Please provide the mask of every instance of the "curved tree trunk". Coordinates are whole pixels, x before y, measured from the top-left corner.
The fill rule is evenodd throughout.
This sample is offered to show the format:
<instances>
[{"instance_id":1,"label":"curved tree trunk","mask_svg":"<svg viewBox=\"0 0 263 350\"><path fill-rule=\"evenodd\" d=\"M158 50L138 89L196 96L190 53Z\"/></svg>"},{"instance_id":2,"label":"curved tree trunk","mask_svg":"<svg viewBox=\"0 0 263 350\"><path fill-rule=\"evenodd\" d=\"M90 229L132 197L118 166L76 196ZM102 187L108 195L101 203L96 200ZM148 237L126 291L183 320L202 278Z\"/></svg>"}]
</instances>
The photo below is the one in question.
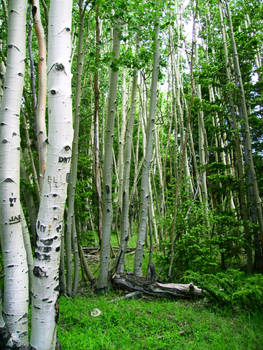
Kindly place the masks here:
<instances>
[{"instance_id":1,"label":"curved tree trunk","mask_svg":"<svg viewBox=\"0 0 263 350\"><path fill-rule=\"evenodd\" d=\"M39 177L40 189L42 189L44 175L46 167L47 144L46 141L47 137L45 119L46 104L47 84L47 77L46 54L46 41L45 34L41 19L39 0L32 0L32 12L34 24L38 41L39 51L39 61L38 84L38 100L36 112L36 121L37 143L39 159Z\"/></svg>"}]
</instances>

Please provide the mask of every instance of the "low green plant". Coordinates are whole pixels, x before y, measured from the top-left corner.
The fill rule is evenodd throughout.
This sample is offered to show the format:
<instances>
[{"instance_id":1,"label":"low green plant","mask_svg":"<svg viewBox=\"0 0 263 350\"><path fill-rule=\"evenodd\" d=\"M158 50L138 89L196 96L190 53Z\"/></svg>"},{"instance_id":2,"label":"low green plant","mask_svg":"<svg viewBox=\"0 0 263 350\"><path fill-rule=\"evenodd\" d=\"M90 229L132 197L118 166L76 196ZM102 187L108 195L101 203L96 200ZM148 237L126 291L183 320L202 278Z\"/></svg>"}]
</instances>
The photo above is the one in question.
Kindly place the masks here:
<instances>
[{"instance_id":1,"label":"low green plant","mask_svg":"<svg viewBox=\"0 0 263 350\"><path fill-rule=\"evenodd\" d=\"M238 307L250 311L256 310L260 308L263 309L263 275L259 274L249 275L241 271L234 269L228 269L227 271L214 274L201 274L197 272L187 271L184 276L184 280L187 281L192 280L204 290L209 300L217 304L233 307Z\"/></svg>"}]
</instances>

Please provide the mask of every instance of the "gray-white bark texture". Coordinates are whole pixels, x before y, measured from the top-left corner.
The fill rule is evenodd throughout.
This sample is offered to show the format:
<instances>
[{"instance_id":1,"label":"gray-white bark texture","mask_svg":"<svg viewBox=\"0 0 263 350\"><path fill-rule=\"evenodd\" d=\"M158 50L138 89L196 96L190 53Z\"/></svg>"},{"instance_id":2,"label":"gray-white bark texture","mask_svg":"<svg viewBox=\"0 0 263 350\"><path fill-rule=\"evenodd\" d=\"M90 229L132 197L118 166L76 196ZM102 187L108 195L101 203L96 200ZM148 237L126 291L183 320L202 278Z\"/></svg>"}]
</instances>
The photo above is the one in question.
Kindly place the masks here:
<instances>
[{"instance_id":1,"label":"gray-white bark texture","mask_svg":"<svg viewBox=\"0 0 263 350\"><path fill-rule=\"evenodd\" d=\"M134 122L136 111L136 97L137 87L138 73L137 68L134 73L132 88L131 105L127 126L125 142L124 149L124 161L123 179L122 202L122 206L120 223L121 239L119 261L117 268L117 273L123 273L124 269L125 261L125 254L128 242L129 236L129 201L130 193L129 189L130 183L130 171L131 161L132 139Z\"/></svg>"},{"instance_id":2,"label":"gray-white bark texture","mask_svg":"<svg viewBox=\"0 0 263 350\"><path fill-rule=\"evenodd\" d=\"M118 26L116 26L113 31L113 48L114 56L112 64L113 68L110 69L110 83L107 116L105 134L104 152L103 173L103 194L102 203L103 207L102 230L101 255L100 256L100 268L98 282L97 286L98 290L103 290L107 289L108 283L108 271L110 259L110 239L112 219L112 176L113 154L112 150L113 148L113 141L114 123L116 108L116 96L118 80L118 68L116 65L115 59L119 59L120 47L120 35Z\"/></svg>"},{"instance_id":3,"label":"gray-white bark texture","mask_svg":"<svg viewBox=\"0 0 263 350\"><path fill-rule=\"evenodd\" d=\"M147 138L146 151L142 175L141 186L141 201L139 221L139 231L136 250L134 268L134 274L139 277L142 273L142 263L144 248L146 232L147 221L148 213L149 191L149 179L152 160L153 148L154 129L155 123L156 104L157 94L157 88L159 69L160 52L159 31L159 20L157 20L158 23L155 28L155 47L153 68L152 77L151 88L150 107L147 128Z\"/></svg>"},{"instance_id":4,"label":"gray-white bark texture","mask_svg":"<svg viewBox=\"0 0 263 350\"><path fill-rule=\"evenodd\" d=\"M28 288L28 271L26 253L24 246L21 223L20 200L20 141L19 120L24 80L25 58L25 42L26 20L27 1L23 0L19 1L9 0L7 69L6 70L3 95L0 113L0 221L1 243L4 262L4 317L10 336L8 344L9 348L22 348L27 346L28 342L27 330Z\"/></svg>"},{"instance_id":5,"label":"gray-white bark texture","mask_svg":"<svg viewBox=\"0 0 263 350\"><path fill-rule=\"evenodd\" d=\"M58 314L59 272L60 248L64 209L67 191L67 185L70 169L72 142L73 137L72 118L71 73L71 32L72 0L52 0L50 3L48 41L48 101L49 125L47 164L41 196L40 206L36 226L36 245L33 274L32 317L31 345L34 350L54 350L56 342L56 325Z\"/></svg>"}]
</instances>

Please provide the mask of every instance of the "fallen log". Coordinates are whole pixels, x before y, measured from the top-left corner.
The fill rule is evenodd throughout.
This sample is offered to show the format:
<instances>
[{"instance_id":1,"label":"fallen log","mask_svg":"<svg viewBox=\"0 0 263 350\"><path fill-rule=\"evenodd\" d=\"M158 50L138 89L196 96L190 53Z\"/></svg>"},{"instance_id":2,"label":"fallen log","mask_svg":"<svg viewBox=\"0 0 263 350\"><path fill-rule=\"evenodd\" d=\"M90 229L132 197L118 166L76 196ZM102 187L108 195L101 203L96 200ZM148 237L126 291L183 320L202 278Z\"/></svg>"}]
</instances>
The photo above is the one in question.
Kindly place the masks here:
<instances>
[{"instance_id":1,"label":"fallen log","mask_svg":"<svg viewBox=\"0 0 263 350\"><path fill-rule=\"evenodd\" d=\"M170 283L166 284L150 281L142 277L137 277L133 275L122 275L116 274L112 276L112 282L115 287L133 292L139 292L143 294L148 295L155 297L168 297L183 298L187 299L195 297L204 297L202 290L194 285L193 283L185 284L180 284Z\"/></svg>"}]
</instances>

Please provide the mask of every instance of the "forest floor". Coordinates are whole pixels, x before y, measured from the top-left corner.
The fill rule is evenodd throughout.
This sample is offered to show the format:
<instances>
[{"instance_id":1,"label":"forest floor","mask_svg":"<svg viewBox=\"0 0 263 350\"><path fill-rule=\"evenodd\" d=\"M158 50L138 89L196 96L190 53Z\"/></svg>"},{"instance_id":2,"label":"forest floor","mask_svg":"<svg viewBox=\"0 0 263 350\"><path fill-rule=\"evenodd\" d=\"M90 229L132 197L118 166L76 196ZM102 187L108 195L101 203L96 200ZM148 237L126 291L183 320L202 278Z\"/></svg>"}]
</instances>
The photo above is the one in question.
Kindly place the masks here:
<instances>
[{"instance_id":1,"label":"forest floor","mask_svg":"<svg viewBox=\"0 0 263 350\"><path fill-rule=\"evenodd\" d=\"M263 350L263 316L260 312L252 314L239 310L222 309L206 304L205 300L195 301L178 301L163 299L155 299L145 298L114 301L119 295L112 292L105 296L97 297L89 295L73 298L60 297L60 315L58 333L59 339L63 350L105 350L168 349L189 350L193 349L212 350ZM102 313L98 316L93 318L92 313L93 308L98 308Z\"/></svg>"}]
</instances>

